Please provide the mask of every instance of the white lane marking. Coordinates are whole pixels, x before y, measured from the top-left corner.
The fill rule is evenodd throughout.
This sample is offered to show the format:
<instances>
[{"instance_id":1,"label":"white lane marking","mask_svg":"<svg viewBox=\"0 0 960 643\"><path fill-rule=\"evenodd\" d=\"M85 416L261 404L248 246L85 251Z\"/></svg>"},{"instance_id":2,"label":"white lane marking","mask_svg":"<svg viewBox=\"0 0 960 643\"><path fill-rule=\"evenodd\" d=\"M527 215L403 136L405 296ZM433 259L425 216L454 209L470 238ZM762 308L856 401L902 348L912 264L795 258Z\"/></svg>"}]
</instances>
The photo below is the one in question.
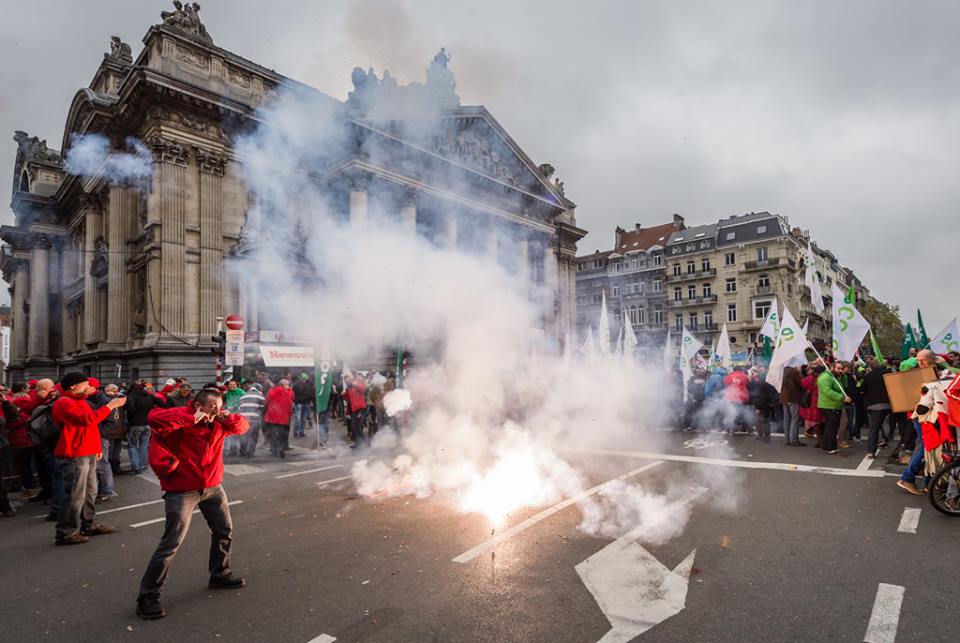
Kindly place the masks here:
<instances>
[{"instance_id":1,"label":"white lane marking","mask_svg":"<svg viewBox=\"0 0 960 643\"><path fill-rule=\"evenodd\" d=\"M302 475L319 472L336 468L340 468L343 466L338 464L339 465L330 465L323 467L284 474L275 476L275 479L282 479Z\"/></svg>"},{"instance_id":2,"label":"white lane marking","mask_svg":"<svg viewBox=\"0 0 960 643\"><path fill-rule=\"evenodd\" d=\"M575 569L583 582L612 626L601 641L629 641L684 609L688 586L696 550L692 552L672 571L638 542L646 526L640 525L578 564ZM706 488L700 487L668 506L664 515L669 515L706 492Z\"/></svg>"},{"instance_id":3,"label":"white lane marking","mask_svg":"<svg viewBox=\"0 0 960 643\"><path fill-rule=\"evenodd\" d=\"M898 532L916 534L921 513L921 508L914 508L908 507L904 509L898 528Z\"/></svg>"},{"instance_id":4,"label":"white lane marking","mask_svg":"<svg viewBox=\"0 0 960 643\"><path fill-rule=\"evenodd\" d=\"M868 457L866 454L857 467L856 471L861 472L868 471L875 459Z\"/></svg>"},{"instance_id":5,"label":"white lane marking","mask_svg":"<svg viewBox=\"0 0 960 643\"><path fill-rule=\"evenodd\" d=\"M164 517L154 519L133 524L130 525L131 528L136 528L165 521L165 517ZM228 502L228 506L238 505L243 503L243 500L237 500ZM199 509L193 510L193 514L201 513Z\"/></svg>"},{"instance_id":6,"label":"white lane marking","mask_svg":"<svg viewBox=\"0 0 960 643\"><path fill-rule=\"evenodd\" d=\"M297 467L314 466L321 463L318 457L317 459L312 459L295 462L289 462L290 466ZM335 458L327 458L327 460L331 460Z\"/></svg>"},{"instance_id":7,"label":"white lane marking","mask_svg":"<svg viewBox=\"0 0 960 643\"><path fill-rule=\"evenodd\" d=\"M880 583L878 589L867 630L863 640L867 643L893 643L896 636L905 588L901 586Z\"/></svg>"},{"instance_id":8,"label":"white lane marking","mask_svg":"<svg viewBox=\"0 0 960 643\"><path fill-rule=\"evenodd\" d=\"M161 499L153 500L125 506L113 508L106 510L97 510L96 515L102 515L121 511L146 506L161 503L165 500Z\"/></svg>"},{"instance_id":9,"label":"white lane marking","mask_svg":"<svg viewBox=\"0 0 960 643\"><path fill-rule=\"evenodd\" d=\"M337 639L334 637L326 634L322 634L311 640L307 643L333 643Z\"/></svg>"},{"instance_id":10,"label":"white lane marking","mask_svg":"<svg viewBox=\"0 0 960 643\"><path fill-rule=\"evenodd\" d=\"M321 487L330 484L347 480L351 480L353 476L345 476L327 480L318 482L316 483L318 487Z\"/></svg>"},{"instance_id":11,"label":"white lane marking","mask_svg":"<svg viewBox=\"0 0 960 643\"><path fill-rule=\"evenodd\" d=\"M598 455L605 455L651 459L659 459L671 461L741 468L792 471L856 477L883 477L885 472L877 470L860 471L849 469L774 462L763 462L667 454L651 452L641 452L583 448L563 447L558 450L564 451Z\"/></svg>"},{"instance_id":12,"label":"white lane marking","mask_svg":"<svg viewBox=\"0 0 960 643\"><path fill-rule=\"evenodd\" d=\"M452 559L455 563L466 563L478 556L494 548L499 544L550 516L579 501L598 492L615 480L625 480L660 465L664 461L655 461L598 485L579 494L558 503L524 520L510 528L498 534L477 546Z\"/></svg>"},{"instance_id":13,"label":"white lane marking","mask_svg":"<svg viewBox=\"0 0 960 643\"><path fill-rule=\"evenodd\" d=\"M224 466L225 472L236 476L240 476L261 473L266 471L266 469L246 464L230 464Z\"/></svg>"}]
</instances>

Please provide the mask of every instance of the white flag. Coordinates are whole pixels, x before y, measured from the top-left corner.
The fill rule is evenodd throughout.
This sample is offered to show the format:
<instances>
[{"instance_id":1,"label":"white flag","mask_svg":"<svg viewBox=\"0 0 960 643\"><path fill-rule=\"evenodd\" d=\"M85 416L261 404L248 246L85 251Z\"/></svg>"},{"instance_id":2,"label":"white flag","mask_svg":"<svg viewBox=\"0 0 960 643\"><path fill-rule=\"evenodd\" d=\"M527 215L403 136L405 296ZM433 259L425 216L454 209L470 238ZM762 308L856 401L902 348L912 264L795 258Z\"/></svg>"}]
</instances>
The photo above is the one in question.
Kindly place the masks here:
<instances>
[{"instance_id":1,"label":"white flag","mask_svg":"<svg viewBox=\"0 0 960 643\"><path fill-rule=\"evenodd\" d=\"M930 342L930 349L939 354L943 354L953 351L960 351L960 332L958 332L958 320L956 317L947 327Z\"/></svg>"},{"instance_id":2,"label":"white flag","mask_svg":"<svg viewBox=\"0 0 960 643\"><path fill-rule=\"evenodd\" d=\"M704 345L698 340L684 327L682 337L681 351L686 360L692 359L700 350L704 348Z\"/></svg>"},{"instance_id":3,"label":"white flag","mask_svg":"<svg viewBox=\"0 0 960 643\"><path fill-rule=\"evenodd\" d=\"M847 303L843 291L834 283L832 288L833 304L832 310L833 318L833 346L834 356L838 359L845 361L851 360L858 349L863 339L870 330L870 325L857 310L852 303Z\"/></svg>"},{"instance_id":4,"label":"white flag","mask_svg":"<svg viewBox=\"0 0 960 643\"><path fill-rule=\"evenodd\" d=\"M818 314L822 314L824 310L823 297L819 279L816 273L816 263L814 254L812 250L812 245L808 242L806 262L805 284L810 289L812 302L814 309Z\"/></svg>"},{"instance_id":5,"label":"white flag","mask_svg":"<svg viewBox=\"0 0 960 643\"><path fill-rule=\"evenodd\" d=\"M623 325L621 325L616 342L615 348L614 352L623 355L623 338L624 330Z\"/></svg>"},{"instance_id":6,"label":"white flag","mask_svg":"<svg viewBox=\"0 0 960 643\"><path fill-rule=\"evenodd\" d=\"M602 291L602 301L600 317L600 323L598 331L598 335L599 349L601 354L608 354L611 348L609 323L605 291Z\"/></svg>"},{"instance_id":7,"label":"white flag","mask_svg":"<svg viewBox=\"0 0 960 643\"><path fill-rule=\"evenodd\" d=\"M790 366L798 368L808 363L807 357L805 352L800 354L788 362L785 366ZM802 330L804 337L808 337L809 317L805 322L803 326Z\"/></svg>"},{"instance_id":8,"label":"white flag","mask_svg":"<svg viewBox=\"0 0 960 643\"><path fill-rule=\"evenodd\" d=\"M592 327L588 327L587 333L583 344L581 348L581 352L586 355L591 356L596 353L596 349Z\"/></svg>"},{"instance_id":9,"label":"white flag","mask_svg":"<svg viewBox=\"0 0 960 643\"><path fill-rule=\"evenodd\" d=\"M664 370L668 371L672 371L675 362L671 355L672 351L671 331L668 327L664 351L664 360L663 362Z\"/></svg>"},{"instance_id":10,"label":"white flag","mask_svg":"<svg viewBox=\"0 0 960 643\"><path fill-rule=\"evenodd\" d=\"M780 322L778 312L778 306L776 298L774 298L771 303L771 307L762 327L760 331L760 335L768 337L772 340L776 341L778 337Z\"/></svg>"},{"instance_id":11,"label":"white flag","mask_svg":"<svg viewBox=\"0 0 960 643\"><path fill-rule=\"evenodd\" d=\"M626 354L633 356L633 348L638 345L638 340L632 327L632 323L627 319L625 323L624 342L624 346Z\"/></svg>"},{"instance_id":12,"label":"white flag","mask_svg":"<svg viewBox=\"0 0 960 643\"><path fill-rule=\"evenodd\" d=\"M721 333L718 339L716 353L720 360L720 365L724 368L729 370L732 365L732 353L726 323L724 323Z\"/></svg>"},{"instance_id":13,"label":"white flag","mask_svg":"<svg viewBox=\"0 0 960 643\"><path fill-rule=\"evenodd\" d=\"M787 308L785 307L780 327L780 331L771 360L766 380L770 384L779 392L782 386L784 367L793 359L799 355L803 355L805 350L809 344L801 328Z\"/></svg>"}]
</instances>

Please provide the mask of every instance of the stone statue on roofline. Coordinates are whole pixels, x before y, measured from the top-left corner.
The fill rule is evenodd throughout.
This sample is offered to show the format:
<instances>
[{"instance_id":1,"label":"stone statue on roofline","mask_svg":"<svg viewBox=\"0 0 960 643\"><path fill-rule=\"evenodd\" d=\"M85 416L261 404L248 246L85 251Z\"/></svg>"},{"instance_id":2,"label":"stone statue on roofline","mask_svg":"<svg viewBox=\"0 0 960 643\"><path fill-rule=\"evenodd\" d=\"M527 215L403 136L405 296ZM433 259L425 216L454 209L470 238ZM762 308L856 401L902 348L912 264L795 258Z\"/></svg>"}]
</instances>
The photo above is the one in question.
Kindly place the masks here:
<instances>
[{"instance_id":1,"label":"stone statue on roofline","mask_svg":"<svg viewBox=\"0 0 960 643\"><path fill-rule=\"evenodd\" d=\"M213 45L213 41L199 17L200 6L198 2L188 3L183 3L178 0L172 0L176 11L162 11L161 16L164 26L172 27L195 36Z\"/></svg>"},{"instance_id":2,"label":"stone statue on roofline","mask_svg":"<svg viewBox=\"0 0 960 643\"><path fill-rule=\"evenodd\" d=\"M110 55L125 62L131 63L133 62L132 51L130 45L124 42L117 36L111 36L111 48Z\"/></svg>"}]
</instances>

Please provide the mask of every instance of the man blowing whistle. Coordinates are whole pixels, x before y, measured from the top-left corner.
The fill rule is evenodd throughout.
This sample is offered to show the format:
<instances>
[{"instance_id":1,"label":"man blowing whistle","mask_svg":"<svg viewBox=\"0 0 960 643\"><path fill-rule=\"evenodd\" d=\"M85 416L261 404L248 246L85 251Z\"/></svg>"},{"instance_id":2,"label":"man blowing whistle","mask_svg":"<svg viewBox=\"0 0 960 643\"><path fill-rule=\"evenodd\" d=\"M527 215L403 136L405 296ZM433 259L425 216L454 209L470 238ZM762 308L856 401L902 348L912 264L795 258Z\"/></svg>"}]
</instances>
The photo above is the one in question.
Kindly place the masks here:
<instances>
[{"instance_id":1,"label":"man blowing whistle","mask_svg":"<svg viewBox=\"0 0 960 643\"><path fill-rule=\"evenodd\" d=\"M150 412L147 419L153 435L149 447L149 464L157 476L163 489L166 521L163 535L141 581L137 603L137 614L145 619L159 619L166 615L159 603L159 597L174 557L185 538L195 509L199 509L211 531L211 545L209 559L209 587L213 589L234 589L244 586L244 580L231 574L230 567L232 536L232 522L226 494L221 485L223 474L223 444L226 436L244 434L249 426L246 419L237 414L229 414L223 410L221 394L217 389L201 389L187 406L174 408L157 408Z\"/></svg>"}]
</instances>

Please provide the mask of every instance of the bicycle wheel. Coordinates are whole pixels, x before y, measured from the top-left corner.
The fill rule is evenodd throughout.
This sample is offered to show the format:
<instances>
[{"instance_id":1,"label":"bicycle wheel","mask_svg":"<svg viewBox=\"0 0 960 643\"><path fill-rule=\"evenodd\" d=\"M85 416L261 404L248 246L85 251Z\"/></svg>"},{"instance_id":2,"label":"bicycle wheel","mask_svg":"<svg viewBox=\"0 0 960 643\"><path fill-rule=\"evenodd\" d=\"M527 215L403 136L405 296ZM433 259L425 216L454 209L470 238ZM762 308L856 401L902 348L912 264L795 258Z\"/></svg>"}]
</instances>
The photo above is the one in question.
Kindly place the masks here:
<instances>
[{"instance_id":1,"label":"bicycle wheel","mask_svg":"<svg viewBox=\"0 0 960 643\"><path fill-rule=\"evenodd\" d=\"M960 516L960 461L955 461L940 469L931 481L928 488L928 496L932 505L937 511L950 516Z\"/></svg>"}]
</instances>

